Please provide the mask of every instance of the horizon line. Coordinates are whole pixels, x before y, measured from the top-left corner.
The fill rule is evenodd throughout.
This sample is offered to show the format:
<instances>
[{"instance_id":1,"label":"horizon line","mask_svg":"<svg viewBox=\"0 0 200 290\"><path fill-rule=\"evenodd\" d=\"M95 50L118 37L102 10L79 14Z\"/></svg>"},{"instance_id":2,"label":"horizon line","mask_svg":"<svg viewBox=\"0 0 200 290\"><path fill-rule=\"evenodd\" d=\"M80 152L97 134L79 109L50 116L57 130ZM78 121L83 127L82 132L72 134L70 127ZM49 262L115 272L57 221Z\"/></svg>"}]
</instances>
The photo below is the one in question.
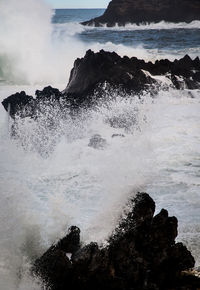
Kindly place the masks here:
<instances>
[{"instance_id":1,"label":"horizon line","mask_svg":"<svg viewBox=\"0 0 200 290\"><path fill-rule=\"evenodd\" d=\"M60 7L58 8L52 8L54 9L58 9L56 10L61 9L106 9L106 7L100 8L90 8L82 7L84 8L80 7L81 8L73 7L75 8L71 7L70 8L64 7Z\"/></svg>"}]
</instances>

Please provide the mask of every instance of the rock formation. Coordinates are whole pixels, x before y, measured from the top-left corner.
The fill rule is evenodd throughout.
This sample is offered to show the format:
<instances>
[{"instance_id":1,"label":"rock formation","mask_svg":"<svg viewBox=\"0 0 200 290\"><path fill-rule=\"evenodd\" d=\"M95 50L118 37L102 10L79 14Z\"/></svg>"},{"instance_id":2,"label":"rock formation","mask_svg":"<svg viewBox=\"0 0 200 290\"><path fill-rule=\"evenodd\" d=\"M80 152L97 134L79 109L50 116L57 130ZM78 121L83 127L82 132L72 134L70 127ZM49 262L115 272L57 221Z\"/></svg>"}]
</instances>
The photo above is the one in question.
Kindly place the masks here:
<instances>
[{"instance_id":1,"label":"rock formation","mask_svg":"<svg viewBox=\"0 0 200 290\"><path fill-rule=\"evenodd\" d=\"M154 216L155 208L155 204L151 197L145 193L139 193L135 198L130 201L131 205L130 210L126 217L122 219L112 235L108 240L108 246L101 248L95 243L91 243L87 245L81 245L80 240L80 230L76 227L71 227L68 234L55 245L54 245L41 257L35 261L32 272L41 277L46 284L48 289L55 290L76 289L85 290L95 289L100 290L104 289L129 290L192 290L200 288L200 280L194 276L184 275L183 271L188 270L194 266L194 259L191 254L182 243L176 243L175 241L177 234L177 219L174 217L169 217L167 211L162 209L160 213Z\"/></svg>"},{"instance_id":2,"label":"rock formation","mask_svg":"<svg viewBox=\"0 0 200 290\"><path fill-rule=\"evenodd\" d=\"M34 97L27 95L23 90L19 93L14 94L3 100L2 104L7 112L8 112L13 119L17 116L22 117L36 117L37 112L40 111L41 107L44 106L48 106L48 104L56 103L60 105L63 95L59 90L50 86L47 87L45 87L42 91L38 90L35 91L36 98L32 98Z\"/></svg>"},{"instance_id":3,"label":"rock formation","mask_svg":"<svg viewBox=\"0 0 200 290\"><path fill-rule=\"evenodd\" d=\"M10 114L14 118L17 114L21 117L32 117L37 115L36 112L41 111L41 106L56 105L62 110L69 108L72 112L76 111L82 107L88 107L97 104L101 101L105 100L107 96L111 97L113 89L120 91L120 94L126 96L132 93L140 95L145 91L151 92L151 94L155 94L163 84L156 76L163 76L170 82L172 87L179 89L187 88L192 90L200 88L200 60L198 57L193 60L187 55L181 59L172 62L166 59L157 61L154 63L150 62L146 62L135 57L129 58L127 56L121 57L114 52L106 52L102 50L96 54L89 49L84 57L75 61L67 87L63 92L49 86L40 91L36 90L36 98L26 95L25 92L17 93L5 99L2 103L4 107ZM106 90L110 93L106 95Z\"/></svg>"},{"instance_id":4,"label":"rock formation","mask_svg":"<svg viewBox=\"0 0 200 290\"><path fill-rule=\"evenodd\" d=\"M136 23L138 24L143 22L147 23L164 21L171 22L190 22L194 20L200 20L200 0L113 0L109 3L108 7L103 15L99 17L93 19L82 23L84 25L101 26L107 24L107 26L114 26L117 24L123 26L128 23Z\"/></svg>"},{"instance_id":5,"label":"rock formation","mask_svg":"<svg viewBox=\"0 0 200 290\"><path fill-rule=\"evenodd\" d=\"M75 60L68 85L64 94L72 96L78 99L83 97L85 98L90 95L99 90L99 86L106 83L110 85L114 88L120 88L128 92L140 93L144 90L150 90L160 83L155 77L162 75L168 77L172 84L177 90L187 86L188 89L196 89L200 87L200 59L197 57L194 61L187 55L181 59L172 62L166 59L157 61L154 63L150 62L146 62L135 57L129 58L127 56L121 57L114 52L106 52L103 50L97 53L88 50L84 58Z\"/></svg>"}]
</instances>

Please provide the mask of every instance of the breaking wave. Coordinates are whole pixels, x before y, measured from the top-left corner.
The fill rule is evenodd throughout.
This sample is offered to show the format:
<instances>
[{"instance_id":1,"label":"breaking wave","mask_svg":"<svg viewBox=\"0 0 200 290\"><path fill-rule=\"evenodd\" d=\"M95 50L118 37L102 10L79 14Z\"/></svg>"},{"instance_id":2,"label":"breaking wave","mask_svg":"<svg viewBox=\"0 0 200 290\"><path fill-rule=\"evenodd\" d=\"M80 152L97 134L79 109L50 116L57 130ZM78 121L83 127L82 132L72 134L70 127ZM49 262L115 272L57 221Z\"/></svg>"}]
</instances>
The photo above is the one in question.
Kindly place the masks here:
<instances>
[{"instance_id":1,"label":"breaking wave","mask_svg":"<svg viewBox=\"0 0 200 290\"><path fill-rule=\"evenodd\" d=\"M200 239L199 214L199 169L200 165L199 126L200 94L198 90L191 92L170 90L159 92L158 97L153 99L146 95L143 99L132 96L126 99L117 94L115 100L91 110L81 112L76 118L71 118L68 113L62 114L55 108L40 116L37 120L27 119L17 121L18 133L14 138L9 137L14 123L0 106L0 191L0 290L42 290L41 282L30 276L30 266L32 261L39 256L54 242L63 237L70 225L74 224L81 227L83 242L96 241L102 243L115 226L123 206L128 198L140 189L149 192L157 203L157 211L164 207L169 209L170 215L176 215L179 219L179 240L183 241L193 253L199 266L200 251L199 246ZM52 9L41 0L0 0L0 97L3 98L17 91L26 90L27 93L33 94L34 89L49 83L64 90L74 61L78 57L82 57L87 49L116 51L120 55L136 56L148 60L154 60L163 56L174 59L176 55L166 50L147 49L142 45L129 46L100 41L85 43L80 40L79 36L90 30L98 29L85 27L76 23L58 24L51 24ZM125 30L152 29L199 29L199 20L188 24L182 23L176 24L162 23L145 25L126 25ZM104 147L99 149L88 146L91 137L98 134L104 139ZM180 56L189 52L197 55L198 47L180 51ZM53 127L48 126L49 118L55 122ZM123 30L121 27L102 29ZM118 122L112 127L113 120Z\"/></svg>"},{"instance_id":2,"label":"breaking wave","mask_svg":"<svg viewBox=\"0 0 200 290\"><path fill-rule=\"evenodd\" d=\"M96 50L103 49L110 51L114 51L121 55L134 56L154 61L157 58L167 57L171 59L178 57L182 57L185 53L189 53L193 57L199 53L199 48L196 47L187 49L178 51L161 50L150 48L147 49L143 44L136 44L132 46L114 43L110 40L102 42L97 39L87 42L83 42L80 37L89 31L98 30L102 30L102 28L85 27L77 23L72 22L68 23L51 23L53 13L52 9L41 0L24 0L20 1L12 0L1 0L0 7L0 83L29 84L66 84L68 80L73 63L77 57L82 57L89 48ZM125 27L103 28L105 30L118 30L120 31L156 29L173 29L177 28L192 29L192 28L199 29L200 27L199 21L194 21L190 24L182 23L175 24L162 22L156 24L142 25L126 25Z\"/></svg>"},{"instance_id":3,"label":"breaking wave","mask_svg":"<svg viewBox=\"0 0 200 290\"><path fill-rule=\"evenodd\" d=\"M54 242L65 234L69 225L78 225L82 231L82 238L84 242L93 241L102 242L111 233L128 198L136 192L144 190L149 192L157 203L157 211L163 207L169 209L169 214L179 217L179 239L185 242L192 251L197 259L199 255L199 242L200 238L199 219L199 206L200 202L198 193L199 185L198 175L199 161L199 91L194 91L192 99L190 93L172 90L168 92L160 92L156 99L152 99L148 95L139 99L134 96L125 99L117 95L114 101L91 110L81 112L77 117L72 119L68 114L64 116L57 111L55 106L52 111L48 111L35 121L30 119L18 120L18 138L10 138L9 130L11 130L12 122L1 107L1 122L0 169L1 191L0 256L0 288L7 290L26 289L24 285L29 281L28 271L30 263ZM105 141L105 146L99 149L88 146L91 137L98 133ZM31 281L33 287L28 289L40 289L39 281ZM49 116L55 121L56 126L49 127ZM113 120L117 123L113 127Z\"/></svg>"},{"instance_id":4,"label":"breaking wave","mask_svg":"<svg viewBox=\"0 0 200 290\"><path fill-rule=\"evenodd\" d=\"M134 30L161 30L182 29L200 29L200 21L196 20L189 23L183 22L176 23L161 21L157 23L150 23L132 24L127 24L124 26L120 26L117 24L113 27L107 27L107 25L102 25L102 27L98 28L99 29L105 28L104 29L121 31ZM91 26L87 26L87 28L91 28L90 27L97 29L96 28Z\"/></svg>"}]
</instances>

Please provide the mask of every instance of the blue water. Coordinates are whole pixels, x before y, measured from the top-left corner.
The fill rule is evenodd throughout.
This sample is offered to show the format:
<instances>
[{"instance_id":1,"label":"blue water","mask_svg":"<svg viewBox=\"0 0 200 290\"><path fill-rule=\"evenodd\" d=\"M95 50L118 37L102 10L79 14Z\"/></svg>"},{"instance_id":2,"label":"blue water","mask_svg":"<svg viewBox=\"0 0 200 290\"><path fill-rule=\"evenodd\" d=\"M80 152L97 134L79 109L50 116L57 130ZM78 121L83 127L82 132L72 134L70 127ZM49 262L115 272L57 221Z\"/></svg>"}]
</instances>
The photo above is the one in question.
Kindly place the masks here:
<instances>
[{"instance_id":1,"label":"blue water","mask_svg":"<svg viewBox=\"0 0 200 290\"><path fill-rule=\"evenodd\" d=\"M82 22L92 18L97 17L103 14L105 10L106 9L56 9L52 21L54 23L58 23L77 22Z\"/></svg>"},{"instance_id":2,"label":"blue water","mask_svg":"<svg viewBox=\"0 0 200 290\"><path fill-rule=\"evenodd\" d=\"M94 111L89 111L85 115L73 120L67 116L64 122L55 108L35 120L18 120L18 141L10 138L9 129L13 123L0 105L0 187L0 290L40 290L44 288L28 276L29 263L33 257L40 255L53 243L64 235L69 225L79 225L82 231L82 241L88 242L94 241L101 242L112 232L127 200L136 191L147 191L154 199L158 210L165 208L179 219L179 233L178 240L184 242L192 252L196 260L196 265L200 266L200 145L200 90L190 92L186 89L177 91L169 88L159 92L158 96L152 100L146 96L140 100L136 98L121 99L119 94L111 104ZM63 90L66 86L76 57L83 57L87 49L98 51L102 49L116 52L121 55L135 56L153 61L159 58L180 58L187 53L193 57L200 56L200 21L176 24L163 22L156 24L127 25L126 27L102 28L84 27L79 23L102 14L104 9L57 9L51 23L51 9L42 5L42 1L28 0L12 1L0 0L0 96L0 101L12 94L24 90L29 95L33 95L36 89L41 89L48 84ZM100 134L108 142L103 150L95 150L87 145L94 134ZM107 120L111 117L119 118L126 123L134 119L129 130L109 127ZM58 128L49 130L49 116L58 124ZM37 152L47 152L53 145L54 149L46 159ZM112 134L123 134L126 138L112 138ZM4 1L4 11L1 6Z\"/></svg>"},{"instance_id":3,"label":"blue water","mask_svg":"<svg viewBox=\"0 0 200 290\"><path fill-rule=\"evenodd\" d=\"M77 38L86 43L92 43L97 42L103 44L109 42L116 44L122 44L131 47L141 46L145 49L150 50L157 50L157 54L166 54L166 51L173 55L182 55L186 53L191 54L191 56L200 55L200 21L195 21L189 24L184 23L170 24L163 22L156 24L151 24L147 25L143 24L139 26L135 25L128 25L124 28L115 27L113 28L86 28L77 35ZM55 11L55 14L53 18L53 23L78 23L102 15L105 9L60 9Z\"/></svg>"}]
</instances>

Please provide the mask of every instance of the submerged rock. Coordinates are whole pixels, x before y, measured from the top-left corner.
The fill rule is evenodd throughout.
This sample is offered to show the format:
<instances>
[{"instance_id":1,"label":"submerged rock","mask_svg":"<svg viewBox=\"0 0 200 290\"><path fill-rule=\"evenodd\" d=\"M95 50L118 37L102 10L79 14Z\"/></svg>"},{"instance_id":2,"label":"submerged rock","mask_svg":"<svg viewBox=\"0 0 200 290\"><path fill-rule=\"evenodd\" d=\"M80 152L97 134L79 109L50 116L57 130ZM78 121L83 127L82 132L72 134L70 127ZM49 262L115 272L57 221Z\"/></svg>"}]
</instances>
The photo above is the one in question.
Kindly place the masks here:
<instances>
[{"instance_id":1,"label":"submerged rock","mask_svg":"<svg viewBox=\"0 0 200 290\"><path fill-rule=\"evenodd\" d=\"M73 226L67 236L49 249L42 257L35 261L33 268L33 272L40 276L49 288L53 290L75 289L86 290L99 289L148 290L168 290L184 290L197 289L200 285L200 279L193 276L184 275L183 272L193 267L195 262L191 254L183 244L175 242L177 234L177 219L174 217L169 217L167 211L163 209L158 215L154 216L155 208L155 204L151 197L145 193L139 193L135 198L130 201L131 210L126 217L122 219L111 237L109 238L107 247L101 248L94 242L84 246L80 246L79 239L79 229ZM72 255L70 260L68 257L69 250Z\"/></svg>"},{"instance_id":2,"label":"submerged rock","mask_svg":"<svg viewBox=\"0 0 200 290\"><path fill-rule=\"evenodd\" d=\"M106 139L102 138L101 135L97 134L95 134L90 140L88 145L89 147L93 147L95 149L103 149L107 144L107 143Z\"/></svg>"},{"instance_id":3,"label":"submerged rock","mask_svg":"<svg viewBox=\"0 0 200 290\"><path fill-rule=\"evenodd\" d=\"M108 7L102 16L93 19L82 23L84 25L101 26L106 24L108 27L114 26L117 24L121 26L130 23L145 23L165 21L170 22L186 22L188 23L194 20L200 20L200 0L136 0L113 0L109 3Z\"/></svg>"}]
</instances>

